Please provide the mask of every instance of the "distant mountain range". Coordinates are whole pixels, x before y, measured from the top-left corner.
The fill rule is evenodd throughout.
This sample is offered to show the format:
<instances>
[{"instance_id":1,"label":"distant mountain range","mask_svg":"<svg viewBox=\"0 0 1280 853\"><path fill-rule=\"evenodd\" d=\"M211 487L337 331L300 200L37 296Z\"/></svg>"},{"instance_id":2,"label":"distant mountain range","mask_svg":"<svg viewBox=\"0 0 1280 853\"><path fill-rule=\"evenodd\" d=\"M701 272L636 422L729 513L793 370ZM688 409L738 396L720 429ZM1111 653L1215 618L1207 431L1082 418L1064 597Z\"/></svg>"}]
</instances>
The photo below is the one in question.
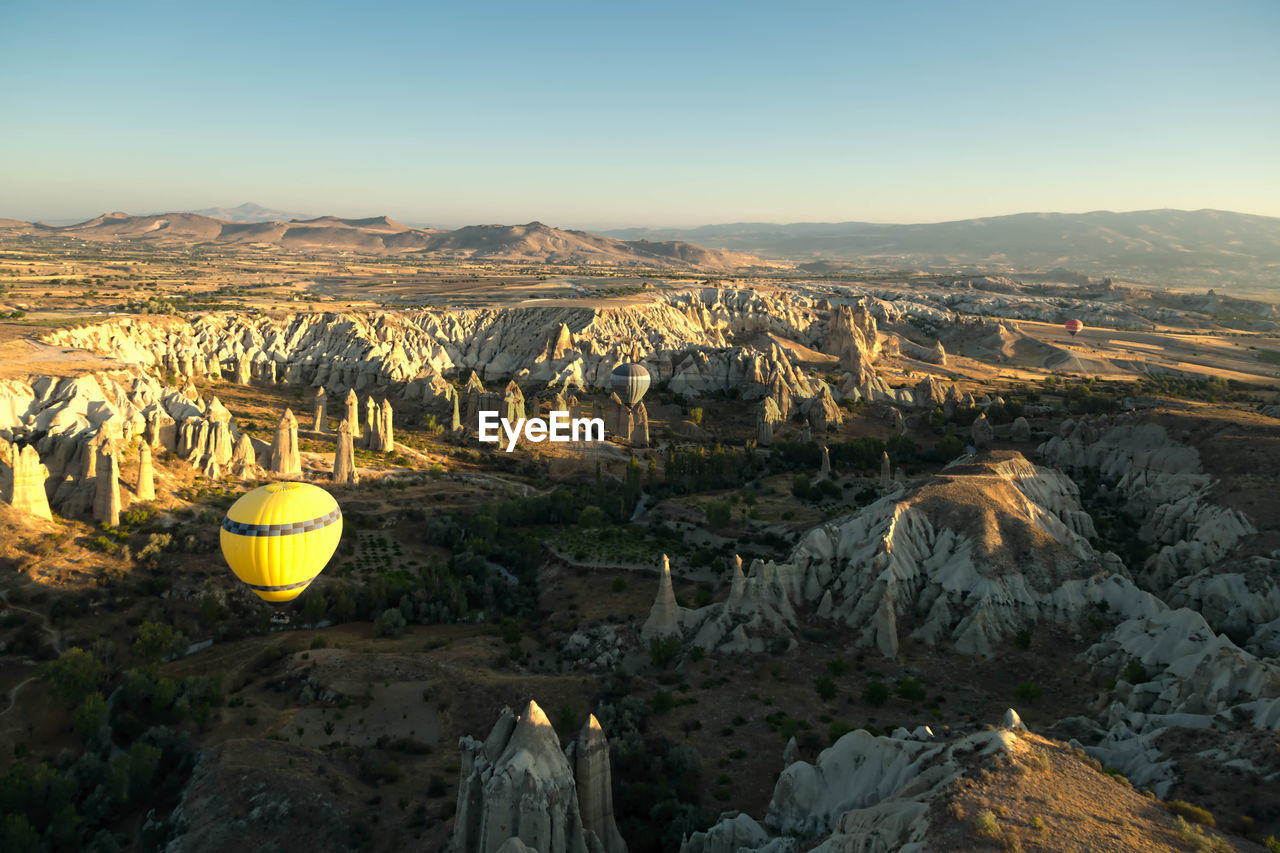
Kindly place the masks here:
<instances>
[{"instance_id":1,"label":"distant mountain range","mask_svg":"<svg viewBox=\"0 0 1280 853\"><path fill-rule=\"evenodd\" d=\"M408 227L385 216L356 219L329 216L287 221L233 220L186 212L139 216L115 211L67 227L0 219L0 236L61 237L103 242L130 242L169 247L238 247L316 252L343 252L408 255L442 258L725 271L779 266L741 253L706 249L678 241L621 240L581 231L563 230L537 222L520 225L474 225L451 231ZM232 209L241 217L254 216L263 209L251 204Z\"/></svg>"},{"instance_id":2,"label":"distant mountain range","mask_svg":"<svg viewBox=\"0 0 1280 853\"><path fill-rule=\"evenodd\" d=\"M814 264L813 271L837 271L844 265L904 268L948 268L962 266L986 269L1033 270L1065 268L1095 275L1116 275L1169 283L1227 283L1280 287L1280 218L1213 210L1186 211L1168 209L1117 213L1104 211L1077 214L1031 213L926 224L901 225L860 222L775 224L769 223L738 223L682 229L633 228L603 232L619 239L681 240L721 249Z\"/></svg>"},{"instance_id":3,"label":"distant mountain range","mask_svg":"<svg viewBox=\"0 0 1280 853\"><path fill-rule=\"evenodd\" d=\"M267 208L251 202L247 202L235 207L219 207L196 210L187 212L212 218L235 223L304 220L312 217L305 214L287 212L276 209Z\"/></svg>"},{"instance_id":4,"label":"distant mountain range","mask_svg":"<svg viewBox=\"0 0 1280 853\"><path fill-rule=\"evenodd\" d=\"M0 219L0 235L60 236L99 241L135 241L164 246L239 246L313 252L348 252L518 262L584 264L721 271L796 267L809 274L858 274L867 270L982 271L1020 274L1049 273L1071 281L1070 275L1111 276L1160 286L1221 287L1272 294L1280 291L1280 218L1211 210L1162 210L1073 214L1032 213L916 225L866 223L738 223L678 229L633 228L594 233L556 228L537 222L520 225L474 225L452 230L412 227L386 217L354 219L329 216L306 218L248 203L234 208L138 216L115 211L68 227Z\"/></svg>"}]
</instances>

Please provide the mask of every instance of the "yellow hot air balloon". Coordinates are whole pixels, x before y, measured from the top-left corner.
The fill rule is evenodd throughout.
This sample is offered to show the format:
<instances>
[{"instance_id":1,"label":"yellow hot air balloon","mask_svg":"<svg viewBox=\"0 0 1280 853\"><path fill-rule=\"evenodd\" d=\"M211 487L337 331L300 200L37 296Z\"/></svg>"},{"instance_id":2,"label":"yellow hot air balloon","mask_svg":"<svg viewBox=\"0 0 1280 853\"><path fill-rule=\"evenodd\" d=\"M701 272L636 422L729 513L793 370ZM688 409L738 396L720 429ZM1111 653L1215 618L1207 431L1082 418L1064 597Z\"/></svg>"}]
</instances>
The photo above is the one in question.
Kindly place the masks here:
<instances>
[{"instance_id":1,"label":"yellow hot air balloon","mask_svg":"<svg viewBox=\"0 0 1280 853\"><path fill-rule=\"evenodd\" d=\"M318 486L297 482L278 482L257 488L240 497L229 509L221 525L220 538L222 553L232 571L262 599L281 606L299 596L323 569L336 550L342 531L342 514L334 497Z\"/></svg>"}]
</instances>

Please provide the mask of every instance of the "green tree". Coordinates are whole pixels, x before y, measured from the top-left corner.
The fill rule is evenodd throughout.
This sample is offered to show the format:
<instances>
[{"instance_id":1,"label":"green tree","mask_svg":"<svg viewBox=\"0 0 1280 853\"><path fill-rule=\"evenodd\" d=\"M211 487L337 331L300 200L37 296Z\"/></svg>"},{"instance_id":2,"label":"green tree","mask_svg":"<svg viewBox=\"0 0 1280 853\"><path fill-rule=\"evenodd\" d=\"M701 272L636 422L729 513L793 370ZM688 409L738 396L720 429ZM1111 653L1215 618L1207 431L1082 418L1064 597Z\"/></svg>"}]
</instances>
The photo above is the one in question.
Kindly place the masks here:
<instances>
[{"instance_id":1,"label":"green tree","mask_svg":"<svg viewBox=\"0 0 1280 853\"><path fill-rule=\"evenodd\" d=\"M155 664L176 651L180 640L180 634L172 626L148 620L141 625L133 645L134 655L147 664Z\"/></svg>"},{"instance_id":2,"label":"green tree","mask_svg":"<svg viewBox=\"0 0 1280 853\"><path fill-rule=\"evenodd\" d=\"M328 609L328 605L324 595L317 591L312 591L304 603L301 612L301 618L304 623L313 626L324 620Z\"/></svg>"},{"instance_id":3,"label":"green tree","mask_svg":"<svg viewBox=\"0 0 1280 853\"><path fill-rule=\"evenodd\" d=\"M9 853L36 853L39 846L40 836L25 815L19 814L10 814L5 816L1 848Z\"/></svg>"},{"instance_id":4,"label":"green tree","mask_svg":"<svg viewBox=\"0 0 1280 853\"><path fill-rule=\"evenodd\" d=\"M404 616L399 608L388 608L380 613L374 622L373 629L375 637L389 636L395 638L403 637L407 624Z\"/></svg>"},{"instance_id":5,"label":"green tree","mask_svg":"<svg viewBox=\"0 0 1280 853\"><path fill-rule=\"evenodd\" d=\"M837 689L835 682L830 676L823 675L818 677L814 680L815 688L818 694L823 701L830 701L836 697Z\"/></svg>"},{"instance_id":6,"label":"green tree","mask_svg":"<svg viewBox=\"0 0 1280 853\"><path fill-rule=\"evenodd\" d=\"M43 665L42 673L50 685L52 691L70 707L76 706L87 696L98 689L102 678L102 668L93 654L79 647L73 647L65 652L56 660Z\"/></svg>"},{"instance_id":7,"label":"green tree","mask_svg":"<svg viewBox=\"0 0 1280 853\"><path fill-rule=\"evenodd\" d=\"M604 512L599 506L589 505L582 509L578 518L578 523L581 528L603 528L606 518Z\"/></svg>"},{"instance_id":8,"label":"green tree","mask_svg":"<svg viewBox=\"0 0 1280 853\"><path fill-rule=\"evenodd\" d=\"M73 726L77 733L86 738L93 734L107 717L108 707L103 696L100 692L95 691L87 696L76 708L72 716Z\"/></svg>"}]
</instances>

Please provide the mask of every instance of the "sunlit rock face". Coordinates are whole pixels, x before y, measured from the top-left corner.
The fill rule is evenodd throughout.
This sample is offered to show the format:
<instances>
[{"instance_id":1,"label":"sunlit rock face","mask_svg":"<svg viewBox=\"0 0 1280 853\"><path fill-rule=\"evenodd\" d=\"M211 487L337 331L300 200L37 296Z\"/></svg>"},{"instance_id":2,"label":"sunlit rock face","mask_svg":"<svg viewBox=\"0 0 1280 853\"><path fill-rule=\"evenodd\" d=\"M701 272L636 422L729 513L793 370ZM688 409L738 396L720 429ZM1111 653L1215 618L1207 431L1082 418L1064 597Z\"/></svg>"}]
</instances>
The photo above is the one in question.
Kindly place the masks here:
<instances>
[{"instance_id":1,"label":"sunlit rock face","mask_svg":"<svg viewBox=\"0 0 1280 853\"><path fill-rule=\"evenodd\" d=\"M681 611L667 594L664 574L644 635L677 634L704 648L727 653L762 652L771 638L793 638L801 618L834 621L855 630L858 644L896 657L901 639L899 623L912 623L911 636L930 644L949 643L963 653L990 656L1002 640L1040 620L1071 622L1100 600L1121 615L1148 616L1164 608L1160 602L1134 586L1117 557L1096 551L1088 540L1094 533L1092 519L1080 508L1076 485L1060 472L1035 466L1016 452L1002 451L962 459L911 491L894 483L889 494L857 513L813 528L784 562L755 562L746 574L735 575L727 602Z\"/></svg>"},{"instance_id":2,"label":"sunlit rock face","mask_svg":"<svg viewBox=\"0 0 1280 853\"><path fill-rule=\"evenodd\" d=\"M73 378L45 376L0 382L0 438L31 448L36 457L27 452L20 484L25 490L41 479L49 509L70 517L89 515L111 517L108 511L93 512L108 497L98 498L95 476L100 448L109 443L120 467L122 454L143 443L151 450L172 453L206 475L217 477L225 471L240 433L231 415L214 396L206 403L189 381L178 391L138 368L92 372ZM140 477L135 492L144 501L149 490ZM34 492L19 490L20 500L34 500Z\"/></svg>"},{"instance_id":3,"label":"sunlit rock face","mask_svg":"<svg viewBox=\"0 0 1280 853\"><path fill-rule=\"evenodd\" d=\"M789 764L780 774L763 820L759 821L743 813L721 819L707 831L695 833L683 842L680 853L760 853L793 850L795 837L821 842L814 851L921 851L927 849L928 814L932 804L944 798L957 777L1016 750L1020 734L1026 729L1018 723L945 741L935 739L928 727L920 726L913 733L900 728L891 736L874 736L861 729L846 734L819 755L814 763L799 761Z\"/></svg>"},{"instance_id":4,"label":"sunlit rock face","mask_svg":"<svg viewBox=\"0 0 1280 853\"><path fill-rule=\"evenodd\" d=\"M467 736L461 739L462 768L451 848L455 853L491 853L524 848L551 853L625 853L626 846L614 825L607 740L594 717L589 719L567 757L548 718L536 702L530 701L519 718L506 708L484 742ZM512 839L525 846L512 846Z\"/></svg>"}]
</instances>

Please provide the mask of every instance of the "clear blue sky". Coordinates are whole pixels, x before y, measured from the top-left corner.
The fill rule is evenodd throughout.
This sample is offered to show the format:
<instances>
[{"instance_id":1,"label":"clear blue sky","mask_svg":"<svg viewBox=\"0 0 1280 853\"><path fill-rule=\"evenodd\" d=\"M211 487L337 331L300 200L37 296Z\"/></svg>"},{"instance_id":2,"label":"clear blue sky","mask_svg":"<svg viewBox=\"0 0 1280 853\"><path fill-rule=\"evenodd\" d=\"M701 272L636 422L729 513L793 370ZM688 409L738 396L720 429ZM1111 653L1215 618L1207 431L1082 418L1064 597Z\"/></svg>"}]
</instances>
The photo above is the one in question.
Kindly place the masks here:
<instances>
[{"instance_id":1,"label":"clear blue sky","mask_svg":"<svg viewBox=\"0 0 1280 853\"><path fill-rule=\"evenodd\" d=\"M1179 2L631 2L212 2L49 2L5 0L0 28L0 216L64 220L116 209L137 213L256 203L310 214L389 215L412 222L454 224L540 220L561 226L680 225L738 221L930 221L1025 211L1213 207L1280 216L1280 1Z\"/></svg>"}]
</instances>

